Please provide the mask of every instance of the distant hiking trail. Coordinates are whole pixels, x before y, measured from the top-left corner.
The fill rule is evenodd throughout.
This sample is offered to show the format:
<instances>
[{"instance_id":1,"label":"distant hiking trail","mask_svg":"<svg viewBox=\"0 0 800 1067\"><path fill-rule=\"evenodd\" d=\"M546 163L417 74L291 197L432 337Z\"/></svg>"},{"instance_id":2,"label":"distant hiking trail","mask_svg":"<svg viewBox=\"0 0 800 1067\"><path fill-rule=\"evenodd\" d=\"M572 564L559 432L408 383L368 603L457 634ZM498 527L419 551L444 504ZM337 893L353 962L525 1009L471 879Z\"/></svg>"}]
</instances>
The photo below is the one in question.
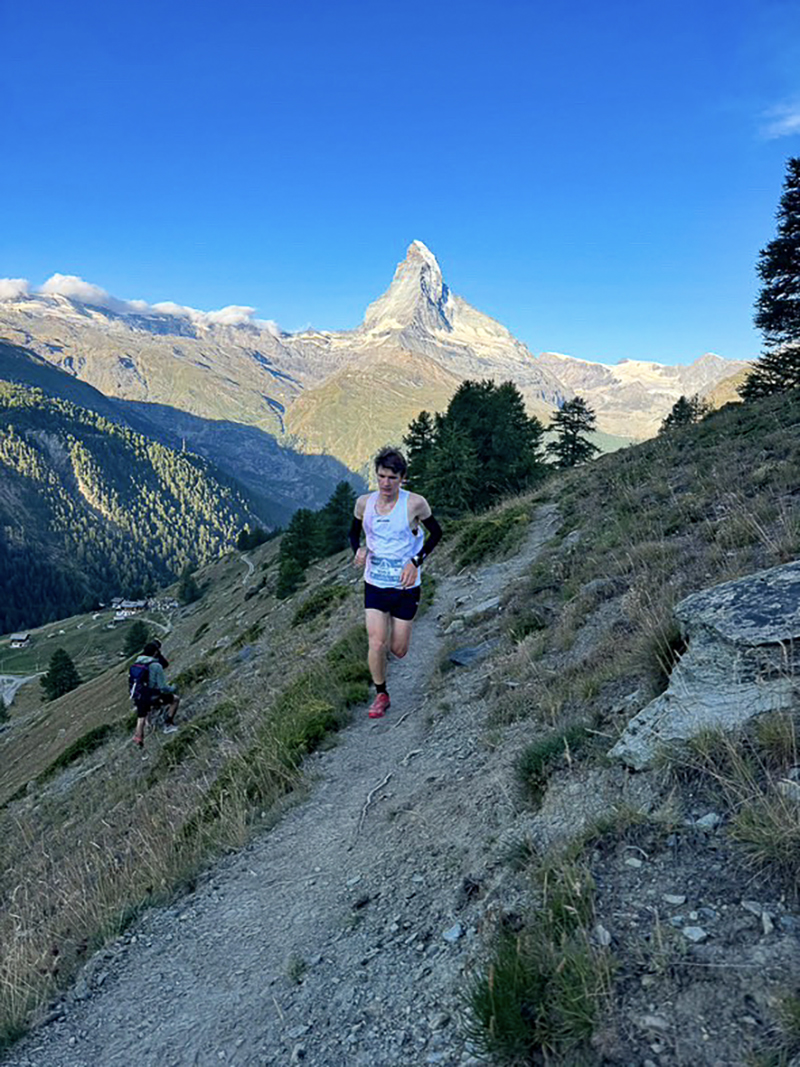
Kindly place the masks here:
<instances>
[{"instance_id":1,"label":"distant hiking trail","mask_svg":"<svg viewBox=\"0 0 800 1067\"><path fill-rule=\"evenodd\" d=\"M499 818L508 784L485 772L486 750L478 743L482 726L465 699L434 719L425 708L428 681L440 661L445 641L436 620L464 600L474 605L498 593L524 572L558 525L554 506L540 506L520 551L511 559L453 577L438 577L434 607L416 622L409 657L389 664L390 711L384 719L371 722L362 707L332 749L308 758L309 793L282 816L277 826L204 874L195 892L168 908L150 910L123 936L91 960L59 1010L5 1055L6 1067L169 1067L303 1063L312 1067L387 1067L394 1064L474 1064L458 1025L464 968L478 951L477 912L470 888L485 864L486 819ZM469 669L457 669L453 690Z\"/></svg>"}]
</instances>

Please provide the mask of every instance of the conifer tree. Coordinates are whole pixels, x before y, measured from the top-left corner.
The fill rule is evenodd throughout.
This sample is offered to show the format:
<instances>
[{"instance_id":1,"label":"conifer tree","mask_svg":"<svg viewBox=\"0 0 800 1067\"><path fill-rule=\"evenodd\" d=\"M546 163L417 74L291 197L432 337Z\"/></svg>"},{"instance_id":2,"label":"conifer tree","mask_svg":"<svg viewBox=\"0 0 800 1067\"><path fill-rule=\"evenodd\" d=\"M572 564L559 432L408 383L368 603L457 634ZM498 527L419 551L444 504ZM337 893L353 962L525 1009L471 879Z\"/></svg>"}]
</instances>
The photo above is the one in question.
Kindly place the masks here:
<instances>
[{"instance_id":1,"label":"conifer tree","mask_svg":"<svg viewBox=\"0 0 800 1067\"><path fill-rule=\"evenodd\" d=\"M683 395L674 403L669 413L662 422L658 434L663 434L675 429L696 423L706 415L709 409L707 404L701 400L698 393L689 398Z\"/></svg>"},{"instance_id":2,"label":"conifer tree","mask_svg":"<svg viewBox=\"0 0 800 1067\"><path fill-rule=\"evenodd\" d=\"M433 419L428 411L423 410L416 419L412 420L403 439L406 458L409 466L408 473L409 487L416 491L423 493L426 482L428 461L436 442L436 428Z\"/></svg>"},{"instance_id":3,"label":"conifer tree","mask_svg":"<svg viewBox=\"0 0 800 1067\"><path fill-rule=\"evenodd\" d=\"M468 433L451 422L446 422L437 436L437 443L428 460L425 490L434 502L437 512L458 514L471 508L475 500L479 482L479 466L477 452Z\"/></svg>"},{"instance_id":4,"label":"conifer tree","mask_svg":"<svg viewBox=\"0 0 800 1067\"><path fill-rule=\"evenodd\" d=\"M484 509L491 506L505 494L522 491L544 476L546 469L540 452L543 427L536 418L527 415L522 395L512 382L468 381L461 384L451 399L446 412L433 418L425 411L412 422L404 442L408 450L411 483L414 490L430 497L438 511L443 507L451 511Z\"/></svg>"},{"instance_id":5,"label":"conifer tree","mask_svg":"<svg viewBox=\"0 0 800 1067\"><path fill-rule=\"evenodd\" d=\"M354 489L347 480L342 480L337 485L332 495L319 513L318 548L322 557L335 554L348 546L348 534L353 516L356 498Z\"/></svg>"},{"instance_id":6,"label":"conifer tree","mask_svg":"<svg viewBox=\"0 0 800 1067\"><path fill-rule=\"evenodd\" d=\"M202 595L200 588L193 574L193 568L188 564L182 571L178 587L178 598L182 604L187 605L197 601Z\"/></svg>"},{"instance_id":7,"label":"conifer tree","mask_svg":"<svg viewBox=\"0 0 800 1067\"><path fill-rule=\"evenodd\" d=\"M294 593L302 582L305 572L304 568L297 559L289 555L281 557L279 565L278 578L275 595L279 599L285 599Z\"/></svg>"},{"instance_id":8,"label":"conifer tree","mask_svg":"<svg viewBox=\"0 0 800 1067\"><path fill-rule=\"evenodd\" d=\"M52 700L72 690L81 684L81 680L71 658L64 648L57 648L50 659L48 672L40 679L40 683L45 692L46 699Z\"/></svg>"},{"instance_id":9,"label":"conifer tree","mask_svg":"<svg viewBox=\"0 0 800 1067\"><path fill-rule=\"evenodd\" d=\"M571 400L566 402L553 416L550 428L556 432L557 438L546 445L546 452L555 457L556 466L563 468L571 468L592 458L600 449L583 435L594 430L596 415L583 398L577 396Z\"/></svg>"},{"instance_id":10,"label":"conifer tree","mask_svg":"<svg viewBox=\"0 0 800 1067\"><path fill-rule=\"evenodd\" d=\"M123 652L126 657L139 654L149 639L149 631L147 625L141 620L135 620L130 627L127 632L123 648Z\"/></svg>"},{"instance_id":11,"label":"conifer tree","mask_svg":"<svg viewBox=\"0 0 800 1067\"><path fill-rule=\"evenodd\" d=\"M0 694L0 723L4 723L8 720L9 716L6 704L3 696Z\"/></svg>"},{"instance_id":12,"label":"conifer tree","mask_svg":"<svg viewBox=\"0 0 800 1067\"><path fill-rule=\"evenodd\" d=\"M283 537L280 554L282 559L288 556L294 558L304 568L313 560L320 556L319 524L316 513L307 508L301 508L294 513Z\"/></svg>"},{"instance_id":13,"label":"conifer tree","mask_svg":"<svg viewBox=\"0 0 800 1067\"><path fill-rule=\"evenodd\" d=\"M744 401L800 387L800 156L788 159L783 192L777 212L777 236L760 252L757 273L764 284L756 301L755 325L763 332L765 349L739 391Z\"/></svg>"},{"instance_id":14,"label":"conifer tree","mask_svg":"<svg viewBox=\"0 0 800 1067\"><path fill-rule=\"evenodd\" d=\"M255 548L269 540L269 536L259 525L252 530L246 525L238 534L236 542L236 548L241 552L249 551Z\"/></svg>"}]
</instances>

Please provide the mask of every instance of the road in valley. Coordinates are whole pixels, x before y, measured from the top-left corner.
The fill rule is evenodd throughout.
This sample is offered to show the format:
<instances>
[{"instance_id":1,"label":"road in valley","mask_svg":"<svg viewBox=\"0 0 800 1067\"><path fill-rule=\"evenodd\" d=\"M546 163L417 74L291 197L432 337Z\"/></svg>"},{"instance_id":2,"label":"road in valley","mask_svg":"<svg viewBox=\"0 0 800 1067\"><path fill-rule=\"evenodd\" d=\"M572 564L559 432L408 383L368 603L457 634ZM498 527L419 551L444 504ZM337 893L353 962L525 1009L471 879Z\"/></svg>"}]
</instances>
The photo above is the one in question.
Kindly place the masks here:
<instances>
[{"instance_id":1,"label":"road in valley","mask_svg":"<svg viewBox=\"0 0 800 1067\"><path fill-rule=\"evenodd\" d=\"M38 675L23 676L21 675L0 675L0 696L4 700L6 707L10 706L19 688L27 682L35 680Z\"/></svg>"}]
</instances>

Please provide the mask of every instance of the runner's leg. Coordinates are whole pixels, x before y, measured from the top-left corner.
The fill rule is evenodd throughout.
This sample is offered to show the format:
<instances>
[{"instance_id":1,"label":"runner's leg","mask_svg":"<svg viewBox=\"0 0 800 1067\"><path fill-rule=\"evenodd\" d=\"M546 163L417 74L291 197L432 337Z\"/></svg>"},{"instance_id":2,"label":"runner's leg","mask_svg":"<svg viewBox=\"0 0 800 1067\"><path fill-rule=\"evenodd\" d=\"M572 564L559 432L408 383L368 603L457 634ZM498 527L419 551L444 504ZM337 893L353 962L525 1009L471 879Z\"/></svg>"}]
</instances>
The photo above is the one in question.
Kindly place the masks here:
<instances>
[{"instance_id":1,"label":"runner's leg","mask_svg":"<svg viewBox=\"0 0 800 1067\"><path fill-rule=\"evenodd\" d=\"M394 617L392 620L390 642L390 649L393 655L399 658L403 658L407 653L409 649L412 633L413 621L401 619Z\"/></svg>"},{"instance_id":2,"label":"runner's leg","mask_svg":"<svg viewBox=\"0 0 800 1067\"><path fill-rule=\"evenodd\" d=\"M390 615L373 608L366 608L365 613L366 626L369 646L368 655L368 663L373 682L377 685L385 684L386 678L386 653L388 648L390 628Z\"/></svg>"},{"instance_id":3,"label":"runner's leg","mask_svg":"<svg viewBox=\"0 0 800 1067\"><path fill-rule=\"evenodd\" d=\"M173 725L180 701L179 695L174 694L172 699L167 708L166 717L165 721L166 725Z\"/></svg>"}]
</instances>

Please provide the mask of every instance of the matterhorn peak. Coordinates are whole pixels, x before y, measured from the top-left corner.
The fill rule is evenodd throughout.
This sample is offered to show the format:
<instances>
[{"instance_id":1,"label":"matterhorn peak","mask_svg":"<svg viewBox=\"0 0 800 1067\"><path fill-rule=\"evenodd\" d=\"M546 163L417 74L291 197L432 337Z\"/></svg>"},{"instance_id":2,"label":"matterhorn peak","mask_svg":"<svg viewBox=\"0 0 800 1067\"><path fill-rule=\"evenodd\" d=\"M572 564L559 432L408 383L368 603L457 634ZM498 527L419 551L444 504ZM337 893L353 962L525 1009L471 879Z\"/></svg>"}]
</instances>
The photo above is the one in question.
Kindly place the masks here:
<instances>
[{"instance_id":1,"label":"matterhorn peak","mask_svg":"<svg viewBox=\"0 0 800 1067\"><path fill-rule=\"evenodd\" d=\"M409 246L406 256L405 262L421 261L441 276L441 271L437 260L435 256L421 240L414 240Z\"/></svg>"},{"instance_id":2,"label":"matterhorn peak","mask_svg":"<svg viewBox=\"0 0 800 1067\"><path fill-rule=\"evenodd\" d=\"M451 330L451 325L447 312L447 307L450 295L436 257L422 241L415 240L409 245L405 259L398 264L390 288L367 308L363 328L371 332L387 333L411 328L418 330Z\"/></svg>"}]
</instances>

